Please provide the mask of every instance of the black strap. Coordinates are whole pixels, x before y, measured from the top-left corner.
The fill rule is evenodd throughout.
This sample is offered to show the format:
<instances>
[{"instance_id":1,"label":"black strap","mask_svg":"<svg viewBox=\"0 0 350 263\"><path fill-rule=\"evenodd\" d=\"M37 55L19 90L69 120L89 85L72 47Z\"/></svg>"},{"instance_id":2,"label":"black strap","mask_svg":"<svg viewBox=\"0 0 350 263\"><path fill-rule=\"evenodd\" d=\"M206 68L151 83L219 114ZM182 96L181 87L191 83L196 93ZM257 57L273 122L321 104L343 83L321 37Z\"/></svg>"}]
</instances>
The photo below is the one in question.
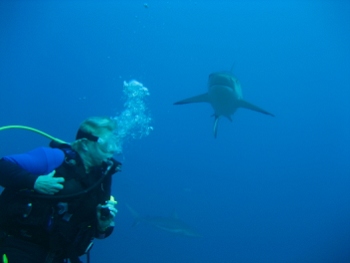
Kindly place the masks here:
<instances>
[{"instance_id":1,"label":"black strap","mask_svg":"<svg viewBox=\"0 0 350 263\"><path fill-rule=\"evenodd\" d=\"M76 136L76 140L78 140L84 138L94 142L97 142L99 138L99 137L96 136L90 133L88 133L80 129L79 129Z\"/></svg>"}]
</instances>

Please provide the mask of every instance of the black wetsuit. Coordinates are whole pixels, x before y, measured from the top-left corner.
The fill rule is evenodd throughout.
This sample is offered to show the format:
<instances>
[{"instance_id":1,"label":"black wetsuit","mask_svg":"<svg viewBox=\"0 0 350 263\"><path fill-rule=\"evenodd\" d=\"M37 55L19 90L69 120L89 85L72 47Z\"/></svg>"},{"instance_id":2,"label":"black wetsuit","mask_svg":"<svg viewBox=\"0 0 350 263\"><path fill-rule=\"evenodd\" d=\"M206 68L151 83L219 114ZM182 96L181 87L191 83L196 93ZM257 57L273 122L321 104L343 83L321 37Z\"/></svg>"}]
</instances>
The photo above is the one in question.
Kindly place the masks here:
<instances>
[{"instance_id":1,"label":"black wetsuit","mask_svg":"<svg viewBox=\"0 0 350 263\"><path fill-rule=\"evenodd\" d=\"M78 154L65 145L66 148L59 149L42 147L25 154L16 155L3 157L0 161L0 185L5 188L0 197L0 257L5 253L10 263L60 263L69 258L71 262L80 262L78 257L84 254L93 238L105 238L112 233L114 227L110 227L104 232L97 230L96 208L99 204L103 205L110 199L112 175L119 170L120 163L112 159L100 166L93 168L90 173L86 173L82 162ZM55 177L65 177L63 189L53 196L38 194L33 191L34 183L38 176L47 174L56 169Z\"/></svg>"}]
</instances>

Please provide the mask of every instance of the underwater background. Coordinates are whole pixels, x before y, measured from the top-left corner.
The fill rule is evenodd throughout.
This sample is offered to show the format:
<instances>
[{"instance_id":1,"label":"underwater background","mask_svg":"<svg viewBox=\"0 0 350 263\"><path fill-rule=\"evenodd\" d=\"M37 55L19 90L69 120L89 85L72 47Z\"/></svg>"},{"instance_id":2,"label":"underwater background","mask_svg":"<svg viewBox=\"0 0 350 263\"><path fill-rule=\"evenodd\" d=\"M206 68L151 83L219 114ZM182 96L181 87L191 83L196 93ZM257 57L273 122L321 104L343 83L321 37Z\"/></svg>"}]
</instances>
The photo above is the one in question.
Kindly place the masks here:
<instances>
[{"instance_id":1,"label":"underwater background","mask_svg":"<svg viewBox=\"0 0 350 263\"><path fill-rule=\"evenodd\" d=\"M123 171L114 175L113 194L118 202L115 232L108 239L96 241L91 254L91 262L243 262L350 262L350 1L252 1L121 1L4 1L0 3L0 126L18 124L31 126L64 140L73 141L79 125L86 117L104 115L115 117L125 110L124 81L136 80L146 87L151 95L141 98L147 108L141 109L151 121L148 132L124 141L123 153L115 158L123 163ZM220 120L217 139L213 135L213 110L209 104L172 105L175 101L206 92L208 75L214 71L231 71L241 82L244 99L275 114L275 118L240 108L229 122L225 117ZM39 146L48 145L49 140L37 134L22 130L0 131L0 156L27 151ZM138 226L132 227L134 219L126 204L143 216L176 216L203 236L194 238L168 233L141 222Z\"/></svg>"}]
</instances>

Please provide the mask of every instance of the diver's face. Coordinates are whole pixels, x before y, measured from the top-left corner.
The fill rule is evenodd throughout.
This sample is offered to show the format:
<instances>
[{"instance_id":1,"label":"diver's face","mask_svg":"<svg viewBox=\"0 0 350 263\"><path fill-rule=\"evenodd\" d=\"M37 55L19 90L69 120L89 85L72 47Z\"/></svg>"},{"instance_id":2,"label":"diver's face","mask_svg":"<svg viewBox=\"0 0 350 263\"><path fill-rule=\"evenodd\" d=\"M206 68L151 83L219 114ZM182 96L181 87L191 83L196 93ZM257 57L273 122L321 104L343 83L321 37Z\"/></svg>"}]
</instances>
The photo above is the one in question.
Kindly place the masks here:
<instances>
[{"instance_id":1,"label":"diver's face","mask_svg":"<svg viewBox=\"0 0 350 263\"><path fill-rule=\"evenodd\" d=\"M116 136L112 133L107 133L100 137L99 138L97 142L93 142L93 146L90 150L91 152L92 158L95 162L98 165L105 161L106 161L111 158L118 152L119 148L119 142Z\"/></svg>"},{"instance_id":2,"label":"diver's face","mask_svg":"<svg viewBox=\"0 0 350 263\"><path fill-rule=\"evenodd\" d=\"M102 151L104 154L112 156L110 158L118 151L119 147L119 141L117 137L114 133L110 132L111 133L108 133L103 136L99 137L98 142L97 140L97 145L100 151Z\"/></svg>"}]
</instances>

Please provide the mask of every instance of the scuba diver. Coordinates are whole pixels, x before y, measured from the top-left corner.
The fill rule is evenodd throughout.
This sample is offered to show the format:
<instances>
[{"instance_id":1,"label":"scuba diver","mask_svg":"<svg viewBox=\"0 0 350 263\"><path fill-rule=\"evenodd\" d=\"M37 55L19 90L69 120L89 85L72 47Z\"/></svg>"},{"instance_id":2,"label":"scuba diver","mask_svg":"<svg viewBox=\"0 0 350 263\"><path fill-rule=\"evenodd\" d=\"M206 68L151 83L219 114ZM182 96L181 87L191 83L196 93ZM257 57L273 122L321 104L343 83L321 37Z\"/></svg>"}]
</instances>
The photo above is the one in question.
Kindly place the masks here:
<instances>
[{"instance_id":1,"label":"scuba diver","mask_svg":"<svg viewBox=\"0 0 350 263\"><path fill-rule=\"evenodd\" d=\"M0 184L4 189L0 197L0 262L7 263L61 263L65 262L78 263L82 261L78 258L86 253L89 261L89 252L94 238L102 239L108 237L113 231L114 221L117 211L115 207L117 203L111 195L112 175L120 170L122 164L113 159L113 155L119 151L120 145L115 132L117 128L116 120L108 117L90 117L81 124L76 136L76 140L70 144L39 131L43 135L53 139L49 147L40 147L26 153L11 155L2 157L0 161Z\"/></svg>"}]
</instances>

